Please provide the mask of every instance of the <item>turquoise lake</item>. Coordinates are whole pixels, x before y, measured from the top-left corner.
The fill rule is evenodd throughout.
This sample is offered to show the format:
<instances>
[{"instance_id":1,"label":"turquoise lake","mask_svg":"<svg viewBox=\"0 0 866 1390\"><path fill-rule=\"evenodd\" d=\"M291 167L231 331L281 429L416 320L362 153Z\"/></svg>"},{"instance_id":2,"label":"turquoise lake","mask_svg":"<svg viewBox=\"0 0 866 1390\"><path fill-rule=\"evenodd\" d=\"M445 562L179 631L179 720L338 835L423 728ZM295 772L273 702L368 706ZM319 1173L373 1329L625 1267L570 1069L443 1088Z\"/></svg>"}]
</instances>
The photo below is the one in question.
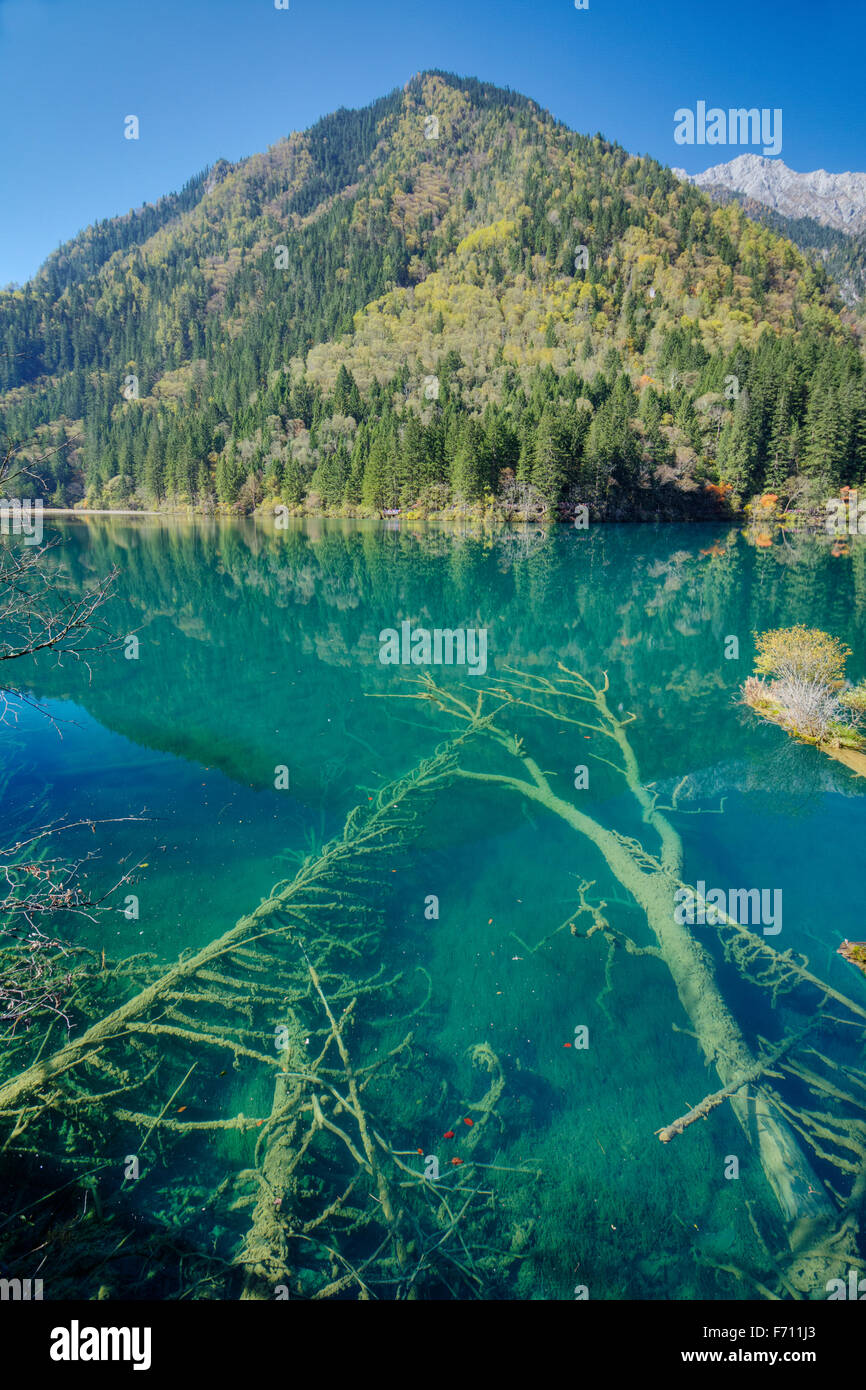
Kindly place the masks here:
<instances>
[{"instance_id":1,"label":"turquoise lake","mask_svg":"<svg viewBox=\"0 0 866 1390\"><path fill-rule=\"evenodd\" d=\"M826 629L850 646L849 679L866 677L866 540L835 556L825 541L783 539L761 549L725 526L610 526L483 532L421 523L297 522L284 532L263 521L114 518L50 522L62 542L53 554L73 591L118 568L106 619L115 633L138 638L137 660L118 648L81 662L38 660L16 678L51 717L27 707L0 730L5 776L1 828L62 819L102 822L69 833L65 850L91 859L87 882L103 890L129 872L139 914L130 920L121 907L70 926L75 941L116 961L143 952L167 963L221 935L342 828L348 814L426 758L459 728L431 702L381 697L417 694L423 671L469 704L504 678L559 679L560 664L599 686L607 673L609 709L624 720L640 774L682 839L685 880L714 886L781 890L784 916L773 949L797 952L816 976L866 1009L866 978L836 954L842 938L862 939L866 781L760 720L738 702L738 688L752 670L755 632L801 623ZM401 976L387 1009L413 1016L413 1058L382 1121L400 1154L438 1154L444 1172L467 1139L459 1124L489 1079L470 1063L468 1050L486 1043L506 1078L496 1120L479 1145L497 1199L486 1226L463 1233L469 1251L508 1248L510 1261L485 1265L479 1297L527 1299L637 1299L756 1298L755 1288L730 1269L762 1267L761 1236L773 1248L783 1238L772 1191L728 1104L663 1146L655 1134L721 1085L697 1045L664 958L629 951L654 944L645 916L587 837L503 783L459 778L425 802L422 825L390 877L380 958L389 976ZM650 844L636 799L586 728L524 709L518 730L556 795L631 843ZM697 926L723 997L750 1047L807 1024L818 991L771 994L733 969L712 929ZM415 628L487 630L487 671L382 664L379 633L407 621ZM255 1113L268 1096L268 1078L222 1076L224 1062L199 1069L187 1096L191 1114ZM213 1248L229 1259L237 1231L184 1196L190 1173L169 1149L153 1159L177 1185L176 1220L191 1250ZM851 1028L821 1035L820 1051L843 1068L863 1066L862 1034ZM494 776L514 773L504 751L457 751L458 763ZM584 937L590 918L577 915L580 884L603 911L612 934ZM234 1136L207 1149L215 1170L250 1158ZM149 1220L145 1186L125 1199L130 1222ZM85 1261L64 1290L94 1297ZM739 1156L739 1179L725 1178L727 1156ZM789 1080L788 1104L811 1103ZM587 767L588 785L576 788L576 768Z\"/></svg>"}]
</instances>

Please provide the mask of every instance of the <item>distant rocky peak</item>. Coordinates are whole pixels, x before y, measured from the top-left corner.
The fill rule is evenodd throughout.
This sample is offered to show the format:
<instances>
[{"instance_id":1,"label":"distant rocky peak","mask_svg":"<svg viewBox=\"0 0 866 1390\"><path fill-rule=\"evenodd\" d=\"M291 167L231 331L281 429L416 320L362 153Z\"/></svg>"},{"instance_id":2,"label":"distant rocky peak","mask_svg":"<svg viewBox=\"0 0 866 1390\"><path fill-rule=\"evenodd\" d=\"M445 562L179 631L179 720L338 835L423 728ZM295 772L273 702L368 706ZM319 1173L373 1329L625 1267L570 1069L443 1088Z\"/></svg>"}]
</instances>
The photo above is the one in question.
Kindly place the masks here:
<instances>
[{"instance_id":1,"label":"distant rocky peak","mask_svg":"<svg viewBox=\"0 0 866 1390\"><path fill-rule=\"evenodd\" d=\"M742 154L728 162L714 166L697 175L688 175L681 169L673 170L678 176L705 190L722 189L743 194L789 218L807 217L848 234L856 234L866 231L866 172L830 173L823 169L800 173L789 168L783 161L752 154Z\"/></svg>"}]
</instances>

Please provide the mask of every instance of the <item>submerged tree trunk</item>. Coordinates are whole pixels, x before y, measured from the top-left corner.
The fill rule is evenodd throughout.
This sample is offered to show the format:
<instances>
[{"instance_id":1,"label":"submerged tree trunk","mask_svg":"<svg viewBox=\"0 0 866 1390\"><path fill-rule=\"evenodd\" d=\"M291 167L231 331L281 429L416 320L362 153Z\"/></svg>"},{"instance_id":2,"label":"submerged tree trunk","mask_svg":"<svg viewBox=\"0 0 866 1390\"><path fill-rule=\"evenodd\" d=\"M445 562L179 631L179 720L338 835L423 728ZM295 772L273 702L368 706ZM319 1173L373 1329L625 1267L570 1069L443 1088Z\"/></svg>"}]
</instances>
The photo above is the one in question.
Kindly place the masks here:
<instances>
[{"instance_id":1,"label":"submerged tree trunk","mask_svg":"<svg viewBox=\"0 0 866 1390\"><path fill-rule=\"evenodd\" d=\"M796 1287L813 1295L845 1254L854 1255L855 1218L851 1213L835 1241L831 1234L839 1214L794 1130L764 1087L748 1080L762 1070L720 992L711 955L686 926L675 920L675 892L682 885L683 851L681 838L657 804L659 798L642 783L636 758L625 731L634 716L616 718L605 700L608 684L595 688L585 677L560 665L564 677L555 683L543 677L515 672L480 694L474 706L422 676L422 694L405 698L426 699L491 739L522 766L524 777L461 769L458 776L514 792L554 814L597 847L615 878L642 908L707 1062L714 1066L738 1120L754 1149L777 1201L791 1249L797 1257L787 1273ZM610 829L557 795L540 766L524 751L523 740L496 722L506 712L532 711L611 740L617 761L592 752L622 775L641 810L643 820L661 841L658 856L651 855L639 842ZM785 958L783 966L864 1019L866 1011ZM590 706L592 722L562 713L569 700ZM778 959L771 948L747 935L752 949ZM485 700L496 702L491 713L484 712ZM726 924L740 930L737 924L724 917Z\"/></svg>"},{"instance_id":2,"label":"submerged tree trunk","mask_svg":"<svg viewBox=\"0 0 866 1390\"><path fill-rule=\"evenodd\" d=\"M531 759L522 758L533 782L507 778L495 779L557 815L597 846L615 877L644 910L685 1011L690 1020L707 1061L714 1066L724 1087L755 1070L755 1059L720 992L710 955L685 926L676 923L674 895L682 872L681 840L668 824L665 829L662 871L646 872L620 838L557 796ZM834 1209L791 1129L759 1089L746 1085L730 1099L735 1114L757 1152L786 1224L791 1228L793 1247L815 1221L831 1222ZM485 774L461 773L468 777L492 780ZM656 829L661 818L655 813Z\"/></svg>"},{"instance_id":3,"label":"submerged tree trunk","mask_svg":"<svg viewBox=\"0 0 866 1390\"><path fill-rule=\"evenodd\" d=\"M422 1272L429 1274L444 1238L438 1233L414 1255L404 1237L403 1204L426 1201L425 1177L408 1167L368 1120L364 1087L396 1052L359 1067L342 1035L356 998L381 990L378 975L359 985L357 965L370 940L367 899L353 896L417 830L416 794L440 789L459 777L519 796L555 815L598 850L615 878L642 909L692 1028L756 1153L778 1204L791 1250L779 1278L786 1289L819 1298L844 1261L856 1262L856 1212L866 1189L866 1126L831 1113L796 1110L769 1089L767 1058L755 1058L719 988L711 954L675 916L675 892L682 887L683 846L669 819L656 794L644 785L625 730L631 718L617 719L607 707L606 690L569 671L560 683L523 675L481 693L474 706L422 678L422 693L405 697L430 701L464 725L462 732L409 775L384 789L367 813L353 812L340 836L235 927L163 973L132 998L105 1013L76 1040L36 1061L0 1086L0 1122L10 1129L3 1147L36 1153L26 1132L64 1120L77 1135L85 1117L102 1122L110 1115L145 1131L141 1149L157 1127L172 1135L203 1130L259 1130L254 1167L225 1181L253 1183L251 1224L233 1270L244 1267L244 1298L272 1297L275 1281L289 1281L300 1296L333 1297L351 1289L366 1298L372 1275L397 1297L412 1297ZM648 830L658 838L658 853L598 821L557 794L519 736L495 722L507 712L552 717L608 741L611 758L592 752L624 778ZM269 1116L185 1121L166 1114L203 1052L219 1048L278 1074ZM866 1011L732 920L722 919L733 934L736 962L747 978L756 959L763 969L759 984L776 991L794 979L863 1021ZM317 1000L327 1022L318 1059L304 1061L303 1044L317 1029L309 1023L284 1062L263 1054L261 1040L274 1025ZM191 1054L193 1065L166 1102L163 1092L147 1113L128 1110L127 1093L150 1083L157 1066L142 1077L141 1067L170 1053L178 1073ZM843 1219L812 1167L807 1145L831 1164L834 1143L859 1156L837 1164L852 1181ZM316 1168L323 1152L335 1183L307 1221L297 1208L299 1165ZM457 751L486 740L521 770L517 777L457 765ZM370 1236L364 1261L356 1269L341 1255L339 1237L348 1230ZM851 1097L810 1071L788 1067L814 1091L847 1101ZM590 708L592 722L566 714L572 700ZM490 1053L492 1106L502 1086ZM460 1276L480 1285L474 1268ZM445 1233L456 1232L463 1207Z\"/></svg>"}]
</instances>

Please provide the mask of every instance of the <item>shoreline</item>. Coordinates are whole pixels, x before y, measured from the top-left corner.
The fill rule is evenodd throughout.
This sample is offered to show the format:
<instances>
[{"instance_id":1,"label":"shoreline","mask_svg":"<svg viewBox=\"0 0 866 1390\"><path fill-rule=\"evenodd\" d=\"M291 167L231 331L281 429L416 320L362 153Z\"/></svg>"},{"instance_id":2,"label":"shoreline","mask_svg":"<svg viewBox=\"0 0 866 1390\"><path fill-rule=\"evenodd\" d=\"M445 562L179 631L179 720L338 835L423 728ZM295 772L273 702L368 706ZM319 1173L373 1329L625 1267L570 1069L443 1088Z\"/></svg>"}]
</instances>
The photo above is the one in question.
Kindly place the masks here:
<instances>
[{"instance_id":1,"label":"shoreline","mask_svg":"<svg viewBox=\"0 0 866 1390\"><path fill-rule=\"evenodd\" d=\"M386 525L415 524L431 522L459 525L474 524L494 525L498 527L574 527L573 521L559 517L492 516L469 512L462 515L442 512L432 512L422 516L409 514L385 516L378 515L348 515L337 512L291 512L285 521L339 521L381 523ZM274 512L258 510L249 513L191 510L98 509L52 508L43 507L42 516L86 520L98 517L129 517L192 521L242 521L273 522ZM581 530L601 524L672 525L709 525L742 526L742 519L735 517L687 516L650 516L642 515L591 519ZM284 521L277 529L286 529Z\"/></svg>"},{"instance_id":2,"label":"shoreline","mask_svg":"<svg viewBox=\"0 0 866 1390\"><path fill-rule=\"evenodd\" d=\"M43 507L42 515L83 517L98 516L155 516L172 515L172 513L135 509L89 509L85 510L72 508L53 508Z\"/></svg>"},{"instance_id":3,"label":"shoreline","mask_svg":"<svg viewBox=\"0 0 866 1390\"><path fill-rule=\"evenodd\" d=\"M784 520L770 517L763 521L742 512L736 515L701 516L639 515L591 518L587 525L712 525L751 531L762 529L762 540L765 545L772 531L780 529L790 535L814 535L829 538L823 519L817 513L789 514ZM286 522L332 521L381 523L391 527L429 523L459 525L468 524L501 527L573 527L573 521L560 517L497 516L469 510L462 515L451 512L431 512L423 516L410 513L395 516L355 515L326 511L288 513L278 529L286 529ZM42 516L83 520L106 517L153 518L163 521L235 521L274 522L274 513L270 510L249 512L120 508L96 508L88 509L43 507ZM845 544L850 538L848 533L835 536L836 544Z\"/></svg>"}]
</instances>

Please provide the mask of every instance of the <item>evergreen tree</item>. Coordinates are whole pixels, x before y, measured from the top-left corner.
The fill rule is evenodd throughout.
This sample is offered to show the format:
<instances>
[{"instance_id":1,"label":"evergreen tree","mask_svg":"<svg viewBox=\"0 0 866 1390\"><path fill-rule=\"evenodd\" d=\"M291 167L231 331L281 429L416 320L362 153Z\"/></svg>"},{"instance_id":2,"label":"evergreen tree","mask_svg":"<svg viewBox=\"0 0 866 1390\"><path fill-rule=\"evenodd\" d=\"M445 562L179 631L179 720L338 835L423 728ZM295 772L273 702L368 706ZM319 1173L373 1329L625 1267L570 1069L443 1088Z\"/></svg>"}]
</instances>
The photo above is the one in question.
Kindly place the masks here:
<instances>
[{"instance_id":1,"label":"evergreen tree","mask_svg":"<svg viewBox=\"0 0 866 1390\"><path fill-rule=\"evenodd\" d=\"M757 461L753 445L750 421L750 400L747 392L743 391L738 398L731 418L723 427L718 446L717 465L722 482L730 483L736 493L745 496L756 490L758 480Z\"/></svg>"},{"instance_id":2,"label":"evergreen tree","mask_svg":"<svg viewBox=\"0 0 866 1390\"><path fill-rule=\"evenodd\" d=\"M477 500L483 495L488 476L485 435L479 421L470 418L466 420L460 434L451 469L451 482L455 497L467 503Z\"/></svg>"},{"instance_id":3,"label":"evergreen tree","mask_svg":"<svg viewBox=\"0 0 866 1390\"><path fill-rule=\"evenodd\" d=\"M561 500L567 480L568 448L562 423L554 405L549 402L543 408L535 435L533 459L531 473L531 482L545 500L552 511Z\"/></svg>"},{"instance_id":4,"label":"evergreen tree","mask_svg":"<svg viewBox=\"0 0 866 1390\"><path fill-rule=\"evenodd\" d=\"M388 439L380 428L374 435L365 465L362 486L362 501L364 506L378 510L396 506L393 471L393 463L390 453Z\"/></svg>"}]
</instances>

